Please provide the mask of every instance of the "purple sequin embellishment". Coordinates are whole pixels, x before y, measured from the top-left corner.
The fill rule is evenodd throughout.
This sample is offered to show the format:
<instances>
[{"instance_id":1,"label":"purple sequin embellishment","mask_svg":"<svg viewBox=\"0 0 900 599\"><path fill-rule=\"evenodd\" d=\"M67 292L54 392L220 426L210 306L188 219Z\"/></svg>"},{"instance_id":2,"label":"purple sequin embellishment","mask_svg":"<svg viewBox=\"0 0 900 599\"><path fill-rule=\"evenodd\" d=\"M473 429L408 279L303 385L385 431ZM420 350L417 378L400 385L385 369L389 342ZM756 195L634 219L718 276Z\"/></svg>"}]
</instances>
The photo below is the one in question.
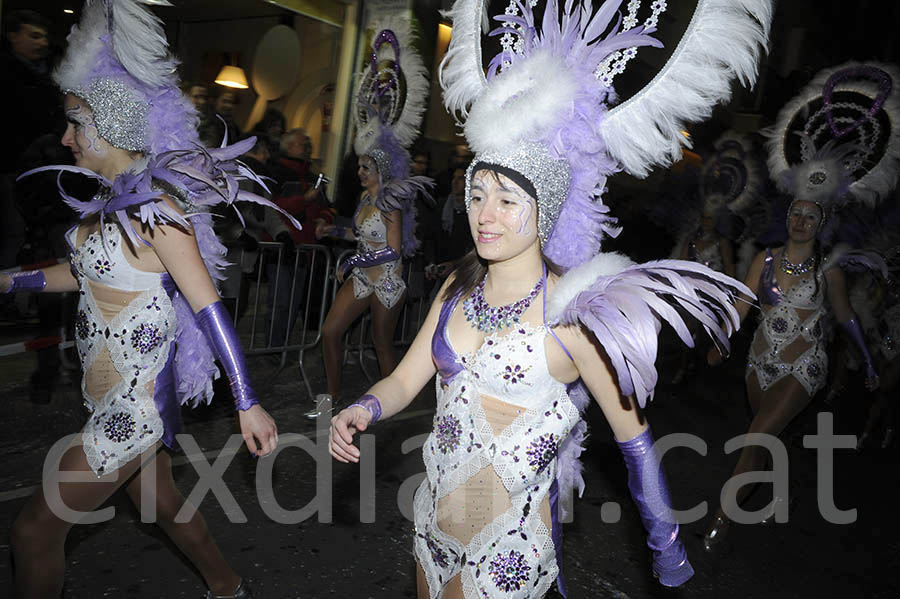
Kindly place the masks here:
<instances>
[{"instance_id":1,"label":"purple sequin embellishment","mask_svg":"<svg viewBox=\"0 0 900 599\"><path fill-rule=\"evenodd\" d=\"M779 317L773 321L773 329L778 333L784 333L788 330L788 325L787 321L783 318Z\"/></svg>"},{"instance_id":2,"label":"purple sequin embellishment","mask_svg":"<svg viewBox=\"0 0 900 599\"><path fill-rule=\"evenodd\" d=\"M104 424L104 433L107 438L114 442L119 443L129 440L134 435L136 428L136 423L133 416L125 412L117 412L109 417Z\"/></svg>"},{"instance_id":3,"label":"purple sequin embellishment","mask_svg":"<svg viewBox=\"0 0 900 599\"><path fill-rule=\"evenodd\" d=\"M778 368L770 364L765 364L762 369L766 377L770 379L777 377L779 373Z\"/></svg>"},{"instance_id":4,"label":"purple sequin embellishment","mask_svg":"<svg viewBox=\"0 0 900 599\"><path fill-rule=\"evenodd\" d=\"M435 430L438 448L444 455L453 452L459 447L462 428L458 419L452 415L445 415L439 419Z\"/></svg>"},{"instance_id":5,"label":"purple sequin embellishment","mask_svg":"<svg viewBox=\"0 0 900 599\"><path fill-rule=\"evenodd\" d=\"M821 370L818 365L814 363L810 363L807 367L807 375L811 378L816 378L821 374Z\"/></svg>"},{"instance_id":6,"label":"purple sequin embellishment","mask_svg":"<svg viewBox=\"0 0 900 599\"><path fill-rule=\"evenodd\" d=\"M102 276L102 275L107 273L111 271L111 266L109 261L104 259L97 259L93 266L98 276Z\"/></svg>"},{"instance_id":7,"label":"purple sequin embellishment","mask_svg":"<svg viewBox=\"0 0 900 599\"><path fill-rule=\"evenodd\" d=\"M520 590L527 583L531 566L527 563L523 554L511 549L507 554L500 553L489 563L488 572L495 585L500 589L507 592Z\"/></svg>"},{"instance_id":8,"label":"purple sequin embellishment","mask_svg":"<svg viewBox=\"0 0 900 599\"><path fill-rule=\"evenodd\" d=\"M514 365L516 366L507 365L503 376L504 380L508 381L514 384L522 380L525 376L525 372L520 365Z\"/></svg>"},{"instance_id":9,"label":"purple sequin embellishment","mask_svg":"<svg viewBox=\"0 0 900 599\"><path fill-rule=\"evenodd\" d=\"M548 433L539 437L530 443L526 452L531 469L536 472L540 472L549 465L556 455L558 447L559 438L556 434Z\"/></svg>"},{"instance_id":10,"label":"purple sequin embellishment","mask_svg":"<svg viewBox=\"0 0 900 599\"><path fill-rule=\"evenodd\" d=\"M449 566L448 555L438 543L433 534L429 533L426 535L419 535L424 539L432 557L433 562L440 567L445 568Z\"/></svg>"},{"instance_id":11,"label":"purple sequin embellishment","mask_svg":"<svg viewBox=\"0 0 900 599\"><path fill-rule=\"evenodd\" d=\"M131 343L133 348L143 354L153 351L161 345L165 338L159 331L158 327L147 323L143 323L134 330L131 335Z\"/></svg>"}]
</instances>

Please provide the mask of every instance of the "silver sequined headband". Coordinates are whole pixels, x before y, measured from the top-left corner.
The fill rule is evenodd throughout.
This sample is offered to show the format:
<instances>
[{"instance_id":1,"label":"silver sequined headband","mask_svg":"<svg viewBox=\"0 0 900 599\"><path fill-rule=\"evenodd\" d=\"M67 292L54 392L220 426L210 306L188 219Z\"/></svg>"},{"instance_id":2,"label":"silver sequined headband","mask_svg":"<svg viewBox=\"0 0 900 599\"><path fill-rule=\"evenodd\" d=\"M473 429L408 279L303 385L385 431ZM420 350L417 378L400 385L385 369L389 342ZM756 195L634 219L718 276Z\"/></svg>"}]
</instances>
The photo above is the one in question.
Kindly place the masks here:
<instances>
[{"instance_id":1,"label":"silver sequined headband","mask_svg":"<svg viewBox=\"0 0 900 599\"><path fill-rule=\"evenodd\" d=\"M147 131L147 117L149 108L146 101L139 99L125 83L113 78L97 78L90 81L88 89L68 89L63 91L77 96L85 101L91 108L100 136L115 147L132 152L145 152L149 146Z\"/></svg>"}]
</instances>

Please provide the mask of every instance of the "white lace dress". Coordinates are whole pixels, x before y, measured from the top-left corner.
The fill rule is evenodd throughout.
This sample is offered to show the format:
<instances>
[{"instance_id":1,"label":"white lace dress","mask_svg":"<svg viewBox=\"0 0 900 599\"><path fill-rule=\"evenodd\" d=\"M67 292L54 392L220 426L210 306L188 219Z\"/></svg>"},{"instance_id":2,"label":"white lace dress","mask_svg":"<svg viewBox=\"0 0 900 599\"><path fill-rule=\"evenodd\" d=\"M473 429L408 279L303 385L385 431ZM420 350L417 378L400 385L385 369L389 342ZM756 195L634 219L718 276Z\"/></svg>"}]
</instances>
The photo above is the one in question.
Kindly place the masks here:
<instances>
[{"instance_id":1,"label":"white lace dress","mask_svg":"<svg viewBox=\"0 0 900 599\"><path fill-rule=\"evenodd\" d=\"M129 263L122 250L123 239L118 225L105 224L105 244L98 230L79 242L77 226L68 232L67 237L72 249L71 264L79 286L79 301L75 327L76 345L84 373L81 384L84 401L91 415L82 432L82 444L90 467L98 476L112 472L158 442L164 434L164 425L154 401L156 378L166 365L171 352L176 331L175 310L163 286L161 274L139 270Z\"/></svg>"},{"instance_id":2,"label":"white lace dress","mask_svg":"<svg viewBox=\"0 0 900 599\"><path fill-rule=\"evenodd\" d=\"M426 576L431 599L441 597L446 584L459 574L465 599L542 597L560 572L551 531L549 493L557 474L557 449L579 419L579 412L567 395L565 386L549 374L545 351L548 327L523 325L499 335L489 335L476 353L457 356L447 335L446 324L457 302L444 303L432 347L439 374L437 378L437 406L433 429L423 448L427 477L417 491L414 500L416 557Z\"/></svg>"}]
</instances>

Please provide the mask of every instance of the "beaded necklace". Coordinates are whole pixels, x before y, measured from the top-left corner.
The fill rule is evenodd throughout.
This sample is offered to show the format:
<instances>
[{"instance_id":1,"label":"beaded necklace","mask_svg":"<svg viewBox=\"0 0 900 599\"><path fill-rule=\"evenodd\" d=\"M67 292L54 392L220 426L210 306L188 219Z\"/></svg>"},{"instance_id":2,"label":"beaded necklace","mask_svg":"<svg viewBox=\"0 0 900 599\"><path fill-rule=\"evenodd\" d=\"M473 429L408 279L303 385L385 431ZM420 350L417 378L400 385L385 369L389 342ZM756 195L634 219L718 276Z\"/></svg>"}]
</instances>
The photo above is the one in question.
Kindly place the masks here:
<instances>
[{"instance_id":1,"label":"beaded necklace","mask_svg":"<svg viewBox=\"0 0 900 599\"><path fill-rule=\"evenodd\" d=\"M782 251L780 267L785 274L793 276L807 273L811 271L815 264L815 255L810 255L807 259L800 263L796 264L788 260L786 256L786 252Z\"/></svg>"},{"instance_id":2,"label":"beaded necklace","mask_svg":"<svg viewBox=\"0 0 900 599\"><path fill-rule=\"evenodd\" d=\"M529 307L532 302L537 296L543 287L546 277L542 276L527 296L513 303L497 307L491 306L484 297L484 290L487 274L475 288L470 296L463 303L463 311L467 321L480 331L490 334L518 323L521 316Z\"/></svg>"}]
</instances>

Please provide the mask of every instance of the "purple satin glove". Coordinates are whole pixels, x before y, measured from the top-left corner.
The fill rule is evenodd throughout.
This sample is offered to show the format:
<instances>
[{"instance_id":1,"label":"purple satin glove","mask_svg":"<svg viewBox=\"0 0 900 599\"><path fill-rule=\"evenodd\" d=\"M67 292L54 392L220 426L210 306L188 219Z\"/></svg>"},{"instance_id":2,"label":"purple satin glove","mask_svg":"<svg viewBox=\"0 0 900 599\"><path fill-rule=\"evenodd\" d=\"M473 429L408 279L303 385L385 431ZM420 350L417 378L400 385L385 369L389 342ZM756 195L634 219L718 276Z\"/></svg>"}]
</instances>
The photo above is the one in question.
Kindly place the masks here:
<instances>
[{"instance_id":1,"label":"purple satin glove","mask_svg":"<svg viewBox=\"0 0 900 599\"><path fill-rule=\"evenodd\" d=\"M46 286L46 279L42 270L34 270L32 271L23 271L10 274L11 284L9 288L5 293L24 292L40 292L44 290Z\"/></svg>"},{"instance_id":2,"label":"purple satin glove","mask_svg":"<svg viewBox=\"0 0 900 599\"><path fill-rule=\"evenodd\" d=\"M354 255L343 262L340 267L342 274L345 275L351 270L358 267L367 268L377 266L385 263L394 261L400 258L399 254L390 246L387 246L378 250Z\"/></svg>"},{"instance_id":3,"label":"purple satin glove","mask_svg":"<svg viewBox=\"0 0 900 599\"><path fill-rule=\"evenodd\" d=\"M379 399L375 396L371 394L366 394L347 408L356 406L361 407L369 411L372 417L370 424L374 424L381 418L382 412L382 408Z\"/></svg>"},{"instance_id":4,"label":"purple satin glove","mask_svg":"<svg viewBox=\"0 0 900 599\"><path fill-rule=\"evenodd\" d=\"M229 315L224 305L220 300L196 312L196 322L205 335L214 354L223 367L228 377L237 410L245 411L258 404L257 398L250 384L250 379L245 358Z\"/></svg>"},{"instance_id":5,"label":"purple satin glove","mask_svg":"<svg viewBox=\"0 0 900 599\"><path fill-rule=\"evenodd\" d=\"M648 429L635 438L618 444L624 458L628 472L628 487L648 534L647 544L653 553L653 569L663 586L673 587L681 585L693 576L694 571L687 558L683 544L678 537L679 527L671 512L671 502L667 483L660 464L653 449L652 432Z\"/></svg>"},{"instance_id":6,"label":"purple satin glove","mask_svg":"<svg viewBox=\"0 0 900 599\"><path fill-rule=\"evenodd\" d=\"M863 332L859 323L856 319L851 319L847 321L840 323L845 332L853 341L862 355L866 364L866 373L867 379L878 379L878 375L875 369L873 361L865 342Z\"/></svg>"}]
</instances>

